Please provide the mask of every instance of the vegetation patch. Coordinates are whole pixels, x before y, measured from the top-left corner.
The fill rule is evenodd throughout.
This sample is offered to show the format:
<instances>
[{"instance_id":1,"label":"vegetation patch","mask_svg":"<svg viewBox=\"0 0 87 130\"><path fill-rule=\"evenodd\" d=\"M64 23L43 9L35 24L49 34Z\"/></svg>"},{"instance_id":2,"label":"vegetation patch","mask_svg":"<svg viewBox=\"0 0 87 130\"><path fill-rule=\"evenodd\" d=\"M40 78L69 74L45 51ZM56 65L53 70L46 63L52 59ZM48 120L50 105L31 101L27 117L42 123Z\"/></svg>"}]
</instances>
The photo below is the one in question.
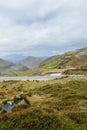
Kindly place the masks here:
<instances>
[{"instance_id":1,"label":"vegetation patch","mask_svg":"<svg viewBox=\"0 0 87 130\"><path fill-rule=\"evenodd\" d=\"M0 130L20 130L18 129L25 130L79 130L86 130L87 128L87 93L86 95L87 89L87 80L77 80L68 77L66 78L62 78L54 80L48 81L38 81L40 82L34 81L7 81L0 83L0 91L5 93L1 93L2 98L1 99L1 104L5 99L6 101L14 99L14 96L19 94L20 93L24 93L26 94L22 94L21 98L25 98L25 95L28 95L30 97L30 101L31 105L29 108L27 104L24 104L17 107L11 112L4 113L0 113ZM4 85L7 89L2 89Z\"/></svg>"}]
</instances>

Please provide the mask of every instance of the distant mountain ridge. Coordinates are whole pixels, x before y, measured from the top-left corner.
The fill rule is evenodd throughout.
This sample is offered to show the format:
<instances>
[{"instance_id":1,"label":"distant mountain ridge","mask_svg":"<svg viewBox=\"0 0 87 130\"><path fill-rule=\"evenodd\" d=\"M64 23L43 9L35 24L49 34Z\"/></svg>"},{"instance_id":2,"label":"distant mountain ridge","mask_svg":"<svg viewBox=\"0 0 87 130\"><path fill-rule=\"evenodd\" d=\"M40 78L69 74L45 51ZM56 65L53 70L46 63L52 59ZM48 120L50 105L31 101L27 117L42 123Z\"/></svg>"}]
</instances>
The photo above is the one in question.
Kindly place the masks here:
<instances>
[{"instance_id":1,"label":"distant mountain ridge","mask_svg":"<svg viewBox=\"0 0 87 130\"><path fill-rule=\"evenodd\" d=\"M10 62L6 60L0 59L0 73L6 74L13 73L19 72L28 71L28 70L36 68L38 70L35 70L35 72L37 72L44 73L45 70L45 73L52 70L54 72L53 70L56 69L56 70L61 69L77 69L81 68L83 69L87 69L87 47L85 48L84 48L72 51L67 52L61 55L58 55L50 57L46 59L47 58L43 58L37 57L29 56L26 58L22 60L17 63ZM34 74L34 70L33 72Z\"/></svg>"},{"instance_id":2,"label":"distant mountain ridge","mask_svg":"<svg viewBox=\"0 0 87 130\"><path fill-rule=\"evenodd\" d=\"M0 60L0 73L6 72L5 71L15 65L14 64L14 63L1 59Z\"/></svg>"},{"instance_id":3,"label":"distant mountain ridge","mask_svg":"<svg viewBox=\"0 0 87 130\"><path fill-rule=\"evenodd\" d=\"M40 64L44 59L45 58L38 57L28 56L27 58L19 62L21 64L29 68L30 69L32 69L38 67Z\"/></svg>"},{"instance_id":4,"label":"distant mountain ridge","mask_svg":"<svg viewBox=\"0 0 87 130\"><path fill-rule=\"evenodd\" d=\"M16 63L1 59L0 60L0 73L2 74L6 74L20 72L25 71L38 67L40 63L45 59L43 58L30 56L18 62L18 60L16 60Z\"/></svg>"},{"instance_id":5,"label":"distant mountain ridge","mask_svg":"<svg viewBox=\"0 0 87 130\"><path fill-rule=\"evenodd\" d=\"M1 59L0 60L0 68L4 68L2 69L8 68L14 65L14 63Z\"/></svg>"},{"instance_id":6,"label":"distant mountain ridge","mask_svg":"<svg viewBox=\"0 0 87 130\"><path fill-rule=\"evenodd\" d=\"M1 59L0 60L0 73L3 74L16 73L17 72L29 70L29 68L27 68L27 67L20 64L15 64L11 62Z\"/></svg>"},{"instance_id":7,"label":"distant mountain ridge","mask_svg":"<svg viewBox=\"0 0 87 130\"><path fill-rule=\"evenodd\" d=\"M2 58L3 59L11 62L16 63L20 61L25 59L26 58L28 57L20 54L11 54L13 55L8 55Z\"/></svg>"}]
</instances>

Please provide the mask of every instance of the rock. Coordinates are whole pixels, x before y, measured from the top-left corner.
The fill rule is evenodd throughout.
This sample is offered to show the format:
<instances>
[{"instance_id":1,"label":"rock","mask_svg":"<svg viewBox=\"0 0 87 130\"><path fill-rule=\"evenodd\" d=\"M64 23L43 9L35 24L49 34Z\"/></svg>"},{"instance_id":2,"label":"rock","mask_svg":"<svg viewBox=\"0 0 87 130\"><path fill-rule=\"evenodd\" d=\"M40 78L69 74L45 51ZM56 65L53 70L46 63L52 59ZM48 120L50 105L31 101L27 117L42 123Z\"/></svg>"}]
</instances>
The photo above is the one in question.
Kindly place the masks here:
<instances>
[{"instance_id":1,"label":"rock","mask_svg":"<svg viewBox=\"0 0 87 130\"><path fill-rule=\"evenodd\" d=\"M3 103L2 106L2 111L6 112L10 112L12 109L12 107L13 109L15 105L14 105L13 101L7 101L7 103Z\"/></svg>"},{"instance_id":2,"label":"rock","mask_svg":"<svg viewBox=\"0 0 87 130\"><path fill-rule=\"evenodd\" d=\"M42 74L40 72L36 72L31 75L33 76L40 76Z\"/></svg>"},{"instance_id":3,"label":"rock","mask_svg":"<svg viewBox=\"0 0 87 130\"><path fill-rule=\"evenodd\" d=\"M1 111L6 112L11 112L13 108L15 108L21 105L27 104L30 105L30 101L29 96L24 94L19 94L21 95L16 95L13 100L14 101L4 101L1 106Z\"/></svg>"}]
</instances>

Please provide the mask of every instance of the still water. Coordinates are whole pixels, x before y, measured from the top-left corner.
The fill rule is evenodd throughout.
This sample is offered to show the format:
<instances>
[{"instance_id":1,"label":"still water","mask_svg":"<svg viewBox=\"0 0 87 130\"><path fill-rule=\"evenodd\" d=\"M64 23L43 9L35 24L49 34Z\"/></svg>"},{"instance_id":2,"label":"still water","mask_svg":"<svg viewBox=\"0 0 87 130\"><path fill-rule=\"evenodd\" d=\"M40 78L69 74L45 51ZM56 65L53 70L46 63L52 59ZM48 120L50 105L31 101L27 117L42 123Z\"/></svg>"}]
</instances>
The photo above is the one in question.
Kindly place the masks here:
<instances>
[{"instance_id":1,"label":"still water","mask_svg":"<svg viewBox=\"0 0 87 130\"><path fill-rule=\"evenodd\" d=\"M56 73L52 74L44 76L23 76L19 77L21 76L11 77L0 77L0 82L4 81L17 80L22 80L26 81L27 80L32 80L30 81L35 80L51 80L57 78L59 78L63 76L61 73Z\"/></svg>"}]
</instances>

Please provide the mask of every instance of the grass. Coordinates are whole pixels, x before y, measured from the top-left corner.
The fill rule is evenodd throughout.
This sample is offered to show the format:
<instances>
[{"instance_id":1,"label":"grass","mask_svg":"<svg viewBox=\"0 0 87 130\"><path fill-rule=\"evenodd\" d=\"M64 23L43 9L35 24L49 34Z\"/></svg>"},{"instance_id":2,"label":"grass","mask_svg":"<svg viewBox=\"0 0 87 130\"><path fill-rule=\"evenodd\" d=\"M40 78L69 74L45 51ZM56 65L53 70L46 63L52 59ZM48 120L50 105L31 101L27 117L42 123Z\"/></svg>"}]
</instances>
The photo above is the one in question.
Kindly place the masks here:
<instances>
[{"instance_id":1,"label":"grass","mask_svg":"<svg viewBox=\"0 0 87 130\"><path fill-rule=\"evenodd\" d=\"M0 99L1 97L0 103L1 103L5 100L12 100L16 94L20 94L18 93L23 92L26 94L30 95L30 98L31 106L29 106L23 105L13 110L12 112L3 114L2 112L0 115L0 130L20 130L18 129L25 130L87 130L87 82L86 80L79 80L71 79L67 76L62 78L49 81L5 81L1 83L0 84Z\"/></svg>"},{"instance_id":2,"label":"grass","mask_svg":"<svg viewBox=\"0 0 87 130\"><path fill-rule=\"evenodd\" d=\"M62 73L70 75L74 74L79 75L87 75L87 69L68 69L70 70L66 70Z\"/></svg>"},{"instance_id":3,"label":"grass","mask_svg":"<svg viewBox=\"0 0 87 130\"><path fill-rule=\"evenodd\" d=\"M45 75L53 73L57 73L58 71L58 73L63 72L67 69L55 69L57 68L53 69L55 68L51 69L39 68L35 68L35 69L22 72L18 72L10 74L5 74L2 76L32 76L33 74L38 72L39 73L41 74L39 75Z\"/></svg>"}]
</instances>

